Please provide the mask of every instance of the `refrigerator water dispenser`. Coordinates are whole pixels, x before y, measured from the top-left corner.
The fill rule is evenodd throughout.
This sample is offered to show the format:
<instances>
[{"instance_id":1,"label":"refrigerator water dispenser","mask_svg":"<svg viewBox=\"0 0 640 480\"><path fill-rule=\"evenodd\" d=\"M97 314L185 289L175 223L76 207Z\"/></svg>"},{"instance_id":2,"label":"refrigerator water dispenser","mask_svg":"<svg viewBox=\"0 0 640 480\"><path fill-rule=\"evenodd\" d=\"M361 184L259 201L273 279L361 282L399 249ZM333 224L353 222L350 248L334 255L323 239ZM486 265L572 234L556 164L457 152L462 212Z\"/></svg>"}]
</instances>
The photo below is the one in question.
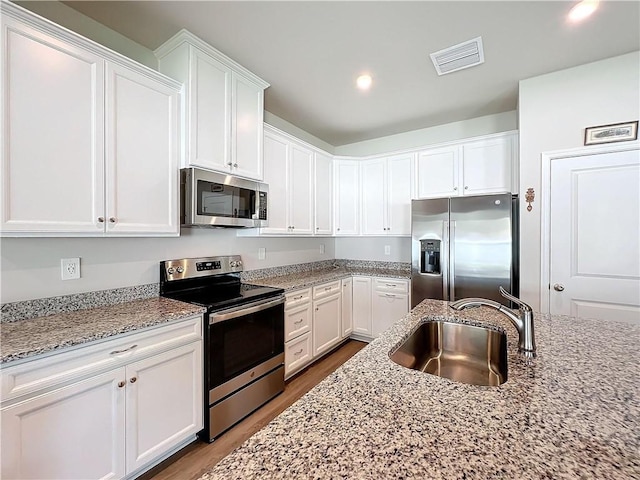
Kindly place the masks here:
<instances>
[{"instance_id":1,"label":"refrigerator water dispenser","mask_svg":"<svg viewBox=\"0 0 640 480\"><path fill-rule=\"evenodd\" d=\"M440 257L440 251L441 241L434 239L424 239L420 241L421 256L420 261L420 272L424 274L441 274Z\"/></svg>"}]
</instances>

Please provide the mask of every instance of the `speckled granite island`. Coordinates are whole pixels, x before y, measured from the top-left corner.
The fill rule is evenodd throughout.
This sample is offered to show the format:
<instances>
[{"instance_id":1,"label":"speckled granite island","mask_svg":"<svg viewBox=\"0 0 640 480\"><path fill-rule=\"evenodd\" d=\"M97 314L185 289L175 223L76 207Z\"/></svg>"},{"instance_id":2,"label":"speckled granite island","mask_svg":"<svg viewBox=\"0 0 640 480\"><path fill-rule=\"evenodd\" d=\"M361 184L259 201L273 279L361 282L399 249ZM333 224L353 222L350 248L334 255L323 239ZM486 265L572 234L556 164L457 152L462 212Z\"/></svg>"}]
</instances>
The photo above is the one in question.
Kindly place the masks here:
<instances>
[{"instance_id":1,"label":"speckled granite island","mask_svg":"<svg viewBox=\"0 0 640 480\"><path fill-rule=\"evenodd\" d=\"M204 475L201 479L326 479L343 478L490 479L623 479L640 478L640 404L638 367L640 336L640 325L557 317L536 316L537 357L530 365L517 354L517 333L506 318L486 307L454 313L444 302L427 300L420 305ZM498 387L470 386L402 367L389 360L389 355L423 319L473 320L503 327L508 336L508 382Z\"/></svg>"}]
</instances>

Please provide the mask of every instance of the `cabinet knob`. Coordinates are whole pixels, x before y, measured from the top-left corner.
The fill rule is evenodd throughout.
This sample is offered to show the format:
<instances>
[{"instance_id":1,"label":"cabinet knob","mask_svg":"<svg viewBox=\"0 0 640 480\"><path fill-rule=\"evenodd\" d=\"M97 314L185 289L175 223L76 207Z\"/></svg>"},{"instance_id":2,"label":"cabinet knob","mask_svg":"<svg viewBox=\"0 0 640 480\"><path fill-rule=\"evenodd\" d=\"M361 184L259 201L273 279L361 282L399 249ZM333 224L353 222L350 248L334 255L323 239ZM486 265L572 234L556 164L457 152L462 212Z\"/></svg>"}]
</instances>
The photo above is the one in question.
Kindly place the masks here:
<instances>
[{"instance_id":1,"label":"cabinet knob","mask_svg":"<svg viewBox=\"0 0 640 480\"><path fill-rule=\"evenodd\" d=\"M116 223L116 218L114 217L110 217L109 220L110 223Z\"/></svg>"},{"instance_id":2,"label":"cabinet knob","mask_svg":"<svg viewBox=\"0 0 640 480\"><path fill-rule=\"evenodd\" d=\"M337 231L340 231L340 228L337 228Z\"/></svg>"},{"instance_id":3,"label":"cabinet knob","mask_svg":"<svg viewBox=\"0 0 640 480\"><path fill-rule=\"evenodd\" d=\"M236 163L234 163L233 166L234 168L238 168L238 164Z\"/></svg>"},{"instance_id":4,"label":"cabinet knob","mask_svg":"<svg viewBox=\"0 0 640 480\"><path fill-rule=\"evenodd\" d=\"M228 162L227 165L230 167L233 165L232 162Z\"/></svg>"},{"instance_id":5,"label":"cabinet knob","mask_svg":"<svg viewBox=\"0 0 640 480\"><path fill-rule=\"evenodd\" d=\"M133 377L130 379L130 383L135 383L137 381L137 377Z\"/></svg>"},{"instance_id":6,"label":"cabinet knob","mask_svg":"<svg viewBox=\"0 0 640 480\"><path fill-rule=\"evenodd\" d=\"M120 388L123 388L125 386L125 382L124 381L120 381L118 384L119 389Z\"/></svg>"},{"instance_id":7,"label":"cabinet knob","mask_svg":"<svg viewBox=\"0 0 640 480\"><path fill-rule=\"evenodd\" d=\"M456 190L459 188L455 187L453 189L454 191L458 191Z\"/></svg>"},{"instance_id":8,"label":"cabinet knob","mask_svg":"<svg viewBox=\"0 0 640 480\"><path fill-rule=\"evenodd\" d=\"M467 190L468 190L468 186L465 186L464 189Z\"/></svg>"},{"instance_id":9,"label":"cabinet knob","mask_svg":"<svg viewBox=\"0 0 640 480\"><path fill-rule=\"evenodd\" d=\"M100 223L104 223L105 220L104 217L98 217L98 222Z\"/></svg>"}]
</instances>

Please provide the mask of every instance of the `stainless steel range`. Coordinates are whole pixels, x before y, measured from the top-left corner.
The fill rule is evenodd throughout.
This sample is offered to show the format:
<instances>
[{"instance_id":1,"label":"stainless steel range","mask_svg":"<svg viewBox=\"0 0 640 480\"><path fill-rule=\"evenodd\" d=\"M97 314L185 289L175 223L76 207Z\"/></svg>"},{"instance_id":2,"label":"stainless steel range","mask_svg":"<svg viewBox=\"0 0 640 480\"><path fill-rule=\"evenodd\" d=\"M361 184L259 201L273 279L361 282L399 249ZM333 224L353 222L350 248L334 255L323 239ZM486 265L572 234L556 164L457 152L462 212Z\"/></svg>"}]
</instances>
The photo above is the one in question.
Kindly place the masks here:
<instances>
[{"instance_id":1,"label":"stainless steel range","mask_svg":"<svg viewBox=\"0 0 640 480\"><path fill-rule=\"evenodd\" d=\"M243 269L240 255L162 261L160 265L160 295L189 303L206 307L204 341L205 427L200 437L210 442L236 423L284 390L284 290L242 283L239 276Z\"/></svg>"}]
</instances>

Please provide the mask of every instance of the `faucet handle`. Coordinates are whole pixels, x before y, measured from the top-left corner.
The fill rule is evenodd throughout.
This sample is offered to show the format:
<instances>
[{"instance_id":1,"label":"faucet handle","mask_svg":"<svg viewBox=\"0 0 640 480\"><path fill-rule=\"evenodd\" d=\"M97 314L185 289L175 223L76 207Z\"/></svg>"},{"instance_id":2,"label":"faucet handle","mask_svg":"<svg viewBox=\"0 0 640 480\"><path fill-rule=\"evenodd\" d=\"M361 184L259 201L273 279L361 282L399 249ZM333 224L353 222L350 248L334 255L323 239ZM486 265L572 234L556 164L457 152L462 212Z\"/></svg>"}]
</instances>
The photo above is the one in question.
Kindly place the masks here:
<instances>
[{"instance_id":1,"label":"faucet handle","mask_svg":"<svg viewBox=\"0 0 640 480\"><path fill-rule=\"evenodd\" d=\"M518 305L519 308L524 312L531 312L532 308L527 304L521 300L507 292L502 286L499 286L499 291L502 296Z\"/></svg>"}]
</instances>

